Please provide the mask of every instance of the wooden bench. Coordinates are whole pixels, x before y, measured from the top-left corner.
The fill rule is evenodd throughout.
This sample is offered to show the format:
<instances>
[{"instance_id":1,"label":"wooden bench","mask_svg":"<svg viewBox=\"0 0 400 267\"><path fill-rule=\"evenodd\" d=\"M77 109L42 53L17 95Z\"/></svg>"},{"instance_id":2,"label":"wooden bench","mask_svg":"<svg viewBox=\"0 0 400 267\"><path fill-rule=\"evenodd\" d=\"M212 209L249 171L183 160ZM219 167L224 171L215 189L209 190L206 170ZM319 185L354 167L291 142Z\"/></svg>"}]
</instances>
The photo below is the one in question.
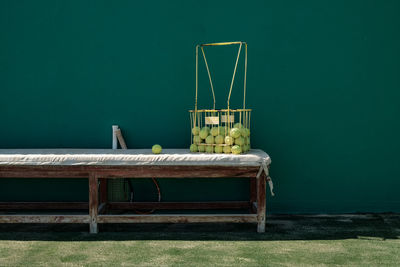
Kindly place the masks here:
<instances>
[{"instance_id":1,"label":"wooden bench","mask_svg":"<svg viewBox=\"0 0 400 267\"><path fill-rule=\"evenodd\" d=\"M25 150L8 150L0 149L0 178L83 178L89 180L89 202L60 203L54 202L0 202L0 210L14 210L18 209L41 210L74 209L79 210L88 209L88 214L78 215L63 214L55 215L18 215L0 214L0 223L89 223L91 233L98 233L98 223L209 223L213 222L240 223L258 223L257 232L265 232L266 206L266 179L269 171L264 166L269 166L270 162L269 156L260 150L254 151L247 155L229 155L221 156L222 160L218 160L219 156L215 154L211 155L187 153L187 150L166 150L162 155L151 155L151 151L143 150L97 150L84 155L82 159L78 157L83 153L78 150ZM107 179L130 178L154 178L246 178L250 179L250 197L249 201L203 202L107 202ZM103 213L107 209L121 209L125 210L144 209L175 209L179 210L188 209L234 209L251 211L232 214L137 214L112 215ZM248 161L243 162L234 157L260 158L260 154L264 157L261 162ZM175 161L172 165L168 160L169 156L183 157L182 161ZM111 160L118 156L125 160L115 162ZM207 164L207 158L216 159L213 163ZM92 160L93 155L99 158L99 163ZM135 160L143 155L145 161ZM85 155L91 159L90 163L84 159ZM57 156L61 157L68 160L58 160ZM56 158L53 162L48 159ZM71 154L72 160L67 158ZM154 162L147 161L154 158ZM129 158L134 154L134 159Z\"/></svg>"}]
</instances>

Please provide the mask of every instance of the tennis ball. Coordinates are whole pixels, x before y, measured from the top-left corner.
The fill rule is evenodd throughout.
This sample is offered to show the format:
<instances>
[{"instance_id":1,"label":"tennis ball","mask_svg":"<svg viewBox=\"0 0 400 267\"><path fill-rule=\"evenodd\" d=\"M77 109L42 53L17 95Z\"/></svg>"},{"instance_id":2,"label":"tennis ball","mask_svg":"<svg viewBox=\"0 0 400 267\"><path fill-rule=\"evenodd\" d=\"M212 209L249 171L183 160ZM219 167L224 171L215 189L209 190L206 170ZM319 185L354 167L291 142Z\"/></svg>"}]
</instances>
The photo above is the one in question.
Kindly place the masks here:
<instances>
[{"instance_id":1,"label":"tennis ball","mask_svg":"<svg viewBox=\"0 0 400 267\"><path fill-rule=\"evenodd\" d=\"M220 127L218 128L219 134L220 135L224 136L225 134L225 127Z\"/></svg>"},{"instance_id":2,"label":"tennis ball","mask_svg":"<svg viewBox=\"0 0 400 267\"><path fill-rule=\"evenodd\" d=\"M234 125L234 129L235 128L241 129L243 127L241 123L235 123Z\"/></svg>"},{"instance_id":3,"label":"tennis ball","mask_svg":"<svg viewBox=\"0 0 400 267\"><path fill-rule=\"evenodd\" d=\"M225 139L225 144L232 145L233 145L234 141L234 138L230 137L231 136L226 136Z\"/></svg>"},{"instance_id":4,"label":"tennis ball","mask_svg":"<svg viewBox=\"0 0 400 267\"><path fill-rule=\"evenodd\" d=\"M225 127L224 131L225 129L225 131L224 135L226 136L230 136L229 135L231 128L229 127Z\"/></svg>"},{"instance_id":5,"label":"tennis ball","mask_svg":"<svg viewBox=\"0 0 400 267\"><path fill-rule=\"evenodd\" d=\"M200 132L199 135L201 139L207 139L205 138L209 135L209 131L208 130L203 128Z\"/></svg>"},{"instance_id":6,"label":"tennis ball","mask_svg":"<svg viewBox=\"0 0 400 267\"><path fill-rule=\"evenodd\" d=\"M240 129L236 128L232 128L230 131L230 136L234 138L237 138L241 136L241 133Z\"/></svg>"},{"instance_id":7,"label":"tennis ball","mask_svg":"<svg viewBox=\"0 0 400 267\"><path fill-rule=\"evenodd\" d=\"M210 132L210 128L208 126L204 126L204 128L203 126L201 130L207 130L205 131Z\"/></svg>"},{"instance_id":8,"label":"tennis ball","mask_svg":"<svg viewBox=\"0 0 400 267\"><path fill-rule=\"evenodd\" d=\"M218 127L213 127L210 132L212 136L217 136L219 132Z\"/></svg>"},{"instance_id":9,"label":"tennis ball","mask_svg":"<svg viewBox=\"0 0 400 267\"><path fill-rule=\"evenodd\" d=\"M246 152L250 150L250 146L248 145L244 145L242 146L243 152Z\"/></svg>"},{"instance_id":10,"label":"tennis ball","mask_svg":"<svg viewBox=\"0 0 400 267\"><path fill-rule=\"evenodd\" d=\"M197 152L198 150L198 146L195 144L191 144L190 149L191 152Z\"/></svg>"},{"instance_id":11,"label":"tennis ball","mask_svg":"<svg viewBox=\"0 0 400 267\"><path fill-rule=\"evenodd\" d=\"M223 148L223 152L227 154L230 153L231 153L231 147L229 146L224 146Z\"/></svg>"},{"instance_id":12,"label":"tennis ball","mask_svg":"<svg viewBox=\"0 0 400 267\"><path fill-rule=\"evenodd\" d=\"M248 137L250 134L250 130L247 128L241 128L240 131L241 131L241 135L244 137Z\"/></svg>"},{"instance_id":13,"label":"tennis ball","mask_svg":"<svg viewBox=\"0 0 400 267\"><path fill-rule=\"evenodd\" d=\"M201 139L200 136L196 135L193 137L193 141L196 145L197 144L201 143Z\"/></svg>"},{"instance_id":14,"label":"tennis ball","mask_svg":"<svg viewBox=\"0 0 400 267\"><path fill-rule=\"evenodd\" d=\"M245 139L245 143L246 145L250 145L250 137L246 137Z\"/></svg>"},{"instance_id":15,"label":"tennis ball","mask_svg":"<svg viewBox=\"0 0 400 267\"><path fill-rule=\"evenodd\" d=\"M240 146L244 145L245 141L243 137L240 137L235 139L235 144Z\"/></svg>"},{"instance_id":16,"label":"tennis ball","mask_svg":"<svg viewBox=\"0 0 400 267\"><path fill-rule=\"evenodd\" d=\"M205 152L205 145L199 145L198 147L198 151L201 152Z\"/></svg>"},{"instance_id":17,"label":"tennis ball","mask_svg":"<svg viewBox=\"0 0 400 267\"><path fill-rule=\"evenodd\" d=\"M223 147L221 146L215 146L214 150L216 154L217 153L222 153L223 151Z\"/></svg>"},{"instance_id":18,"label":"tennis ball","mask_svg":"<svg viewBox=\"0 0 400 267\"><path fill-rule=\"evenodd\" d=\"M221 135L217 135L214 140L216 144L223 144L224 142L224 137Z\"/></svg>"},{"instance_id":19,"label":"tennis ball","mask_svg":"<svg viewBox=\"0 0 400 267\"><path fill-rule=\"evenodd\" d=\"M242 151L240 146L239 145L236 145L232 146L231 150L233 154L240 154Z\"/></svg>"},{"instance_id":20,"label":"tennis ball","mask_svg":"<svg viewBox=\"0 0 400 267\"><path fill-rule=\"evenodd\" d=\"M207 145L206 148L206 153L213 153L214 151L214 147L211 145Z\"/></svg>"},{"instance_id":21,"label":"tennis ball","mask_svg":"<svg viewBox=\"0 0 400 267\"><path fill-rule=\"evenodd\" d=\"M194 136L199 135L200 129L199 127L193 127L192 129L192 133Z\"/></svg>"},{"instance_id":22,"label":"tennis ball","mask_svg":"<svg viewBox=\"0 0 400 267\"><path fill-rule=\"evenodd\" d=\"M205 140L207 144L213 144L214 142L214 137L212 135L208 135L210 136L207 136L206 140Z\"/></svg>"},{"instance_id":23,"label":"tennis ball","mask_svg":"<svg viewBox=\"0 0 400 267\"><path fill-rule=\"evenodd\" d=\"M152 150L153 154L160 154L162 151L162 147L160 145L156 144L154 146L153 144Z\"/></svg>"}]
</instances>

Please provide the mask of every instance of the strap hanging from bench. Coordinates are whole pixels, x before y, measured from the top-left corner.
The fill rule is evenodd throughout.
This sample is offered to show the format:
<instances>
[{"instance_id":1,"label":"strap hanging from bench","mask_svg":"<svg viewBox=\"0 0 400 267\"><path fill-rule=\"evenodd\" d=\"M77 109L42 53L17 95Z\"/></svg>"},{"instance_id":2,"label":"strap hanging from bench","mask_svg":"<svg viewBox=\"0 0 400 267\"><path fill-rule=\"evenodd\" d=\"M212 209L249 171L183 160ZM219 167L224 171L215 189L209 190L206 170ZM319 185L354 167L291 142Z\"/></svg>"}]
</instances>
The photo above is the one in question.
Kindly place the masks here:
<instances>
[{"instance_id":1,"label":"strap hanging from bench","mask_svg":"<svg viewBox=\"0 0 400 267\"><path fill-rule=\"evenodd\" d=\"M271 196L275 196L275 195L273 191L274 188L272 179L269 175L269 170L267 165L265 161L263 161L257 174L256 178L259 179L263 171L265 172L266 176L266 180L268 183L270 190L270 192Z\"/></svg>"}]
</instances>

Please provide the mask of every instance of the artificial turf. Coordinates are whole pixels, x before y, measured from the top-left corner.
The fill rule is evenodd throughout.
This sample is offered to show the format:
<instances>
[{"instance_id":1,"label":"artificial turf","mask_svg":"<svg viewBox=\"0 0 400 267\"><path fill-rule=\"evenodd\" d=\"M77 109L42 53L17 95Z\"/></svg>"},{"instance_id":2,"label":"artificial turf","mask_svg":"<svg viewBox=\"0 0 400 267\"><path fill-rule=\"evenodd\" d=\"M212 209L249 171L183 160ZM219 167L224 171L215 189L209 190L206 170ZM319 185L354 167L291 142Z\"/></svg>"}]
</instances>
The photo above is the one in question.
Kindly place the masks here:
<instances>
[{"instance_id":1,"label":"artificial turf","mask_svg":"<svg viewBox=\"0 0 400 267\"><path fill-rule=\"evenodd\" d=\"M0 225L0 266L118 266L122 265L141 266L258 266L275 265L279 266L310 265L398 266L400 262L400 214L356 214L358 215L316 216L269 216L266 234L255 233L255 226L250 224L204 224L102 225L99 235L87 234L87 225Z\"/></svg>"}]
</instances>

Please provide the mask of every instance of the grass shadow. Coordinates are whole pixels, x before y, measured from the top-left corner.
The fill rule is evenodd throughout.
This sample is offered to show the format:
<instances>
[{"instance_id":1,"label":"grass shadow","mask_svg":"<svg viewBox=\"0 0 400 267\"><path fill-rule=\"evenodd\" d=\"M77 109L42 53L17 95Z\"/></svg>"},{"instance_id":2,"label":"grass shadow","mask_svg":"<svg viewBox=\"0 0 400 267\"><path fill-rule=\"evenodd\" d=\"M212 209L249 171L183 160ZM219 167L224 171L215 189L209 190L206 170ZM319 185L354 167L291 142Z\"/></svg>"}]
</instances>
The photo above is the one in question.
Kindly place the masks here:
<instances>
[{"instance_id":1,"label":"grass shadow","mask_svg":"<svg viewBox=\"0 0 400 267\"><path fill-rule=\"evenodd\" d=\"M95 235L88 233L88 225L84 224L0 224L0 240L23 240L68 241L147 240L214 240L239 241L314 240L336 240L358 238L379 240L394 239L400 239L400 214L385 213L387 214L357 214L335 215L273 215L268 217L266 232L261 234L256 232L256 224L225 224L221 223L215 224L107 224L99 225L100 233Z\"/></svg>"}]
</instances>

